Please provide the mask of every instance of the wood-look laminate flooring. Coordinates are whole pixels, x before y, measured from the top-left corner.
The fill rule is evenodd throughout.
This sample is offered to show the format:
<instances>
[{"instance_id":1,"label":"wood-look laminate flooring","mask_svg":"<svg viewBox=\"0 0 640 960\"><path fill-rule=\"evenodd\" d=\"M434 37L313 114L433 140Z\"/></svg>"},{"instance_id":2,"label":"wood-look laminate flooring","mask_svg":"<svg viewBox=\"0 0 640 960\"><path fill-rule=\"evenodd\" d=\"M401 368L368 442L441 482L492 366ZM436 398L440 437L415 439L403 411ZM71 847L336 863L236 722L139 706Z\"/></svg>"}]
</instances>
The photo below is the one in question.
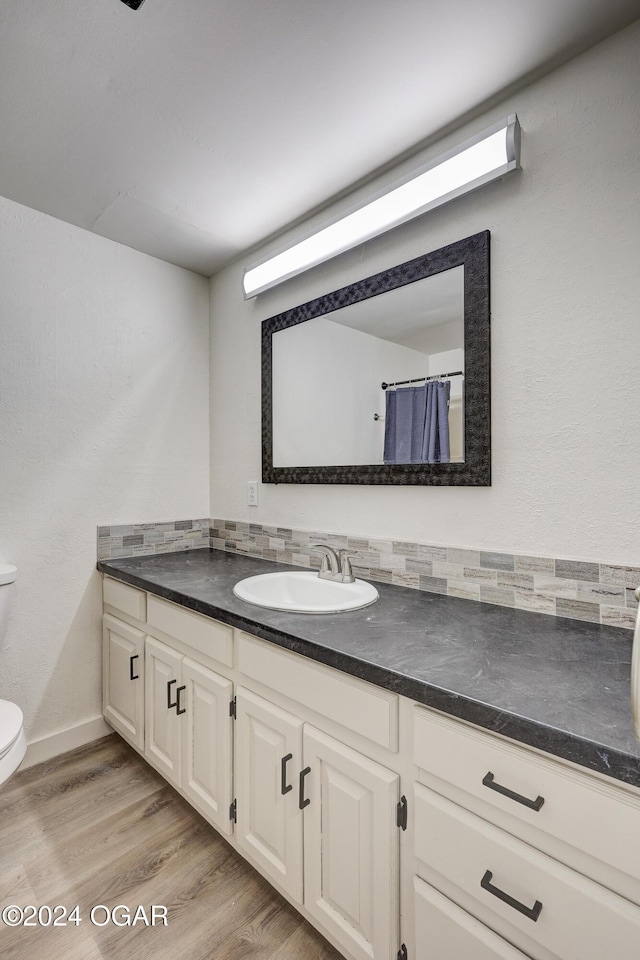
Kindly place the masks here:
<instances>
[{"instance_id":1,"label":"wood-look laminate flooring","mask_svg":"<svg viewBox=\"0 0 640 960\"><path fill-rule=\"evenodd\" d=\"M0 788L0 909L12 905L79 907L80 925L9 927L0 918L0 957L4 960L191 960L340 960L341 956L250 866L186 802L116 734L17 774ZM150 921L152 904L167 907L167 925L97 926L90 922L91 908L101 903L110 909L125 904L132 915L140 904ZM104 911L95 912L99 923L105 919Z\"/></svg>"}]
</instances>

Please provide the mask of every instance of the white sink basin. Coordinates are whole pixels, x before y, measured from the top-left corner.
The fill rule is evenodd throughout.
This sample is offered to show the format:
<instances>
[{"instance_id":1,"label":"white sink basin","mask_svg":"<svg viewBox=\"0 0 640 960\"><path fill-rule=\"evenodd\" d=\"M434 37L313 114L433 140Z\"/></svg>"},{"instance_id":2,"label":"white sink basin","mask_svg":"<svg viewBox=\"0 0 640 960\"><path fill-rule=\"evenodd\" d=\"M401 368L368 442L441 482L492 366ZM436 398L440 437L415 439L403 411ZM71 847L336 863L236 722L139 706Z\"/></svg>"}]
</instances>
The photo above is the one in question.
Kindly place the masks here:
<instances>
[{"instance_id":1,"label":"white sink basin","mask_svg":"<svg viewBox=\"0 0 640 960\"><path fill-rule=\"evenodd\" d=\"M378 592L373 585L365 581L357 579L352 583L342 583L319 578L317 573L305 571L282 571L250 577L239 582L232 588L235 595L246 602L276 610L300 613L323 614L343 612L359 609L375 602L378 598Z\"/></svg>"}]
</instances>

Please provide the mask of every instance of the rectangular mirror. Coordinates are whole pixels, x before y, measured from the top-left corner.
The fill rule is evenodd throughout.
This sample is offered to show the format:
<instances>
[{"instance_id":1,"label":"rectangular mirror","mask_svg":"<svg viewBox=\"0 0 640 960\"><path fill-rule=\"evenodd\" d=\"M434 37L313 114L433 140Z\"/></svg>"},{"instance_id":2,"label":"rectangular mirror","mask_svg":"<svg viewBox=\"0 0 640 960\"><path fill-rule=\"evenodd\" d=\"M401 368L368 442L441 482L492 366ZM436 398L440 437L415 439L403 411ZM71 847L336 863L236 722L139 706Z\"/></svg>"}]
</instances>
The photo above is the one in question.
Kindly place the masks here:
<instances>
[{"instance_id":1,"label":"rectangular mirror","mask_svg":"<svg viewBox=\"0 0 640 960\"><path fill-rule=\"evenodd\" d=\"M263 483L455 484L490 485L490 440L489 231L485 231L387 270L262 322L263 394Z\"/></svg>"}]
</instances>

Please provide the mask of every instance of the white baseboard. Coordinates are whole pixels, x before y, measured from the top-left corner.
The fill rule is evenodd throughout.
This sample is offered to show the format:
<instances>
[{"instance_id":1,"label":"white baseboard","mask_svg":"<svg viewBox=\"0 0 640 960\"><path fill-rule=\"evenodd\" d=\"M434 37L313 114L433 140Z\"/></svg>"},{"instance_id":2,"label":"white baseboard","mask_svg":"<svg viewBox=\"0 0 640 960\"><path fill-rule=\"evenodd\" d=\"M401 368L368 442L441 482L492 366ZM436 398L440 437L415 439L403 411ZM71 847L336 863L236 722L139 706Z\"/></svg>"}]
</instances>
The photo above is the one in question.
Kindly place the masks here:
<instances>
[{"instance_id":1,"label":"white baseboard","mask_svg":"<svg viewBox=\"0 0 640 960\"><path fill-rule=\"evenodd\" d=\"M25 758L20 768L22 770L55 757L70 750L77 748L107 735L113 732L112 728L108 726L101 716L80 724L67 730L61 731L28 744Z\"/></svg>"}]
</instances>

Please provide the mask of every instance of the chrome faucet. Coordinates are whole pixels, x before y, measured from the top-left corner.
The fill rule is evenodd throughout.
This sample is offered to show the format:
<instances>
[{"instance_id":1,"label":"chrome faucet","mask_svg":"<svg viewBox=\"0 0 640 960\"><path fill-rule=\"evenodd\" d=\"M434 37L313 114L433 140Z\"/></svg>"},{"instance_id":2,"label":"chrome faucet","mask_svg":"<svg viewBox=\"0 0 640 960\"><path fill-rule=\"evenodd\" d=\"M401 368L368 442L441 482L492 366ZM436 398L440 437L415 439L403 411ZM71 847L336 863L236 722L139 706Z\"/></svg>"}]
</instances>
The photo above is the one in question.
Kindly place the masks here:
<instances>
[{"instance_id":1,"label":"chrome faucet","mask_svg":"<svg viewBox=\"0 0 640 960\"><path fill-rule=\"evenodd\" d=\"M318 575L320 578L344 583L352 583L356 581L352 571L350 560L348 556L342 556L347 551L340 551L340 555L330 546L323 544L316 544L311 547L324 551Z\"/></svg>"}]
</instances>

